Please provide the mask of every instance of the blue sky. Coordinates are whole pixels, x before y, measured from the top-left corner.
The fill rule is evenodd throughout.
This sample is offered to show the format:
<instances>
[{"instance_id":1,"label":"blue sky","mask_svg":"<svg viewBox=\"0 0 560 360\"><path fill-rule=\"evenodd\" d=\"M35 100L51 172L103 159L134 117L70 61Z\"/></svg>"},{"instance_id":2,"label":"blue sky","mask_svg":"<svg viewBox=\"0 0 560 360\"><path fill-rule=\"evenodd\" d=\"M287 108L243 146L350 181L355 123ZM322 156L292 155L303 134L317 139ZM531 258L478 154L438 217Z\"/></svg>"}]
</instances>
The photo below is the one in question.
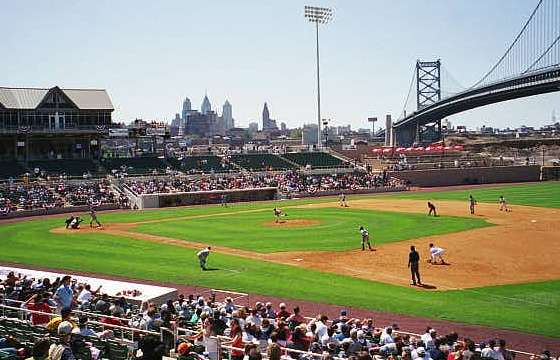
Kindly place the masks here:
<instances>
[{"instance_id":1,"label":"blue sky","mask_svg":"<svg viewBox=\"0 0 560 360\"><path fill-rule=\"evenodd\" d=\"M245 127L251 120L259 120L263 103L268 102L272 117L285 122L291 127L316 121L314 27L303 18L303 5L332 6L335 10L334 21L321 29L322 114L338 125L350 123L353 127L368 127L367 116L383 117L386 112L398 116L402 109L416 59L430 60L440 58L445 68L457 81L466 86L478 80L504 52L536 4L533 0L514 1L500 0L406 0L275 1L271 0L205 1L177 0L147 1L141 0L45 1L4 1L0 13L0 30L5 34L0 58L1 86L76 87L107 88L116 108L114 120L127 122L135 118L170 120L179 109L186 95L198 109L206 90L214 108L221 107L226 98L231 102L236 123ZM491 106L454 116L453 123L476 127L483 125L494 126L540 125L549 123L554 107L560 119L560 94L556 93Z\"/></svg>"}]
</instances>

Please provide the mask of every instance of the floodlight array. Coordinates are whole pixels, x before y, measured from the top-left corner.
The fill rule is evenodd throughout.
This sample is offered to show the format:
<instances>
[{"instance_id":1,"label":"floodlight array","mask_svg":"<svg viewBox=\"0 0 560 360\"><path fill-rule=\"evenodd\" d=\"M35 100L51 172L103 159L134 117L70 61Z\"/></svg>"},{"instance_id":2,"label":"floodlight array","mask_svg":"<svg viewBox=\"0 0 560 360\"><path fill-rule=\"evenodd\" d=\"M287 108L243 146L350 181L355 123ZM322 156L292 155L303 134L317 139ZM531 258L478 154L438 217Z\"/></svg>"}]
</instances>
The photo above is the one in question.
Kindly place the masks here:
<instances>
[{"instance_id":1,"label":"floodlight array","mask_svg":"<svg viewBox=\"0 0 560 360\"><path fill-rule=\"evenodd\" d=\"M324 24L328 23L333 17L333 10L330 8L319 7L309 6L305 6L305 17L311 22L317 23Z\"/></svg>"}]
</instances>

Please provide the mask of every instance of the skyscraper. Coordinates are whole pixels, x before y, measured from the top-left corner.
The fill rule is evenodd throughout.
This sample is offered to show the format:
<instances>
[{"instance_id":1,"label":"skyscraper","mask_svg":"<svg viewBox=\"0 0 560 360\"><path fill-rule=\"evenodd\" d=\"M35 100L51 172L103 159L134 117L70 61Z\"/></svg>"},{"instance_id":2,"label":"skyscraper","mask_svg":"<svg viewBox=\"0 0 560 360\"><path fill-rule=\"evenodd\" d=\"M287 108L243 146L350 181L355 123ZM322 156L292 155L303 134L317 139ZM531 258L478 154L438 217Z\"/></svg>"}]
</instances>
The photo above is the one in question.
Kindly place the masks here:
<instances>
[{"instance_id":1,"label":"skyscraper","mask_svg":"<svg viewBox=\"0 0 560 360\"><path fill-rule=\"evenodd\" d=\"M270 130L277 130L277 128L276 121L271 119L270 118L269 110L266 102L265 101L262 116L262 125L263 131Z\"/></svg>"},{"instance_id":2,"label":"skyscraper","mask_svg":"<svg viewBox=\"0 0 560 360\"><path fill-rule=\"evenodd\" d=\"M181 117L183 121L186 121L186 119L188 115L188 113L192 110L190 98L186 97L183 103L182 112L182 117Z\"/></svg>"},{"instance_id":3,"label":"skyscraper","mask_svg":"<svg viewBox=\"0 0 560 360\"><path fill-rule=\"evenodd\" d=\"M212 111L211 106L211 104L207 96L208 95L205 95L201 107L201 112L204 116L205 115Z\"/></svg>"},{"instance_id":4,"label":"skyscraper","mask_svg":"<svg viewBox=\"0 0 560 360\"><path fill-rule=\"evenodd\" d=\"M228 100L226 100L223 106L222 112L222 116L224 128L226 130L228 130L234 127L234 121L232 115L232 107Z\"/></svg>"}]
</instances>

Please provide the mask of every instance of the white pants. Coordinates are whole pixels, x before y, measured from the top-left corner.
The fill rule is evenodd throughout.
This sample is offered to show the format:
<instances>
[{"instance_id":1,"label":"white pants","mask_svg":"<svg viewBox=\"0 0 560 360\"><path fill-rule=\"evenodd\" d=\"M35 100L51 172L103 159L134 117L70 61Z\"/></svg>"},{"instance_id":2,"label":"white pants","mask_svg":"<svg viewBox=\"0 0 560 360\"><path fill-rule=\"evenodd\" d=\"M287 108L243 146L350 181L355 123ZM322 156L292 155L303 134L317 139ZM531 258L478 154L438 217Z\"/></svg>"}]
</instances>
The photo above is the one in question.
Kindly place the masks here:
<instances>
[{"instance_id":1,"label":"white pants","mask_svg":"<svg viewBox=\"0 0 560 360\"><path fill-rule=\"evenodd\" d=\"M443 249L440 250L436 252L432 253L431 254L432 261L435 261L438 256L441 260L445 250Z\"/></svg>"}]
</instances>

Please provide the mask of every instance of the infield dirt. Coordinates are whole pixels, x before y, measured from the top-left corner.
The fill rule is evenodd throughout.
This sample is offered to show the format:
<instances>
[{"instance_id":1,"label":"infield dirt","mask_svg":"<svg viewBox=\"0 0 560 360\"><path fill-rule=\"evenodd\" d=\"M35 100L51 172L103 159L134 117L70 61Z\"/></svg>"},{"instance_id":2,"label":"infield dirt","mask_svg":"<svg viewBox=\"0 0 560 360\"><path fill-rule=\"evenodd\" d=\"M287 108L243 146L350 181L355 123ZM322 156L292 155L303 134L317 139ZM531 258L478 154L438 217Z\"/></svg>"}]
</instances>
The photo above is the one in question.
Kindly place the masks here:
<instances>
[{"instance_id":1,"label":"infield dirt","mask_svg":"<svg viewBox=\"0 0 560 360\"><path fill-rule=\"evenodd\" d=\"M442 235L424 237L376 246L376 251L361 251L359 233L356 237L356 250L346 251L311 251L281 252L265 254L213 245L213 250L218 252L285 264L399 285L409 286L410 274L407 265L409 247L415 244L421 255L422 261L420 267L423 282L428 285L423 289L452 290L494 285L533 282L560 279L560 210L525 206L514 206L512 212L499 211L497 204L478 204L476 215L497 226L488 227ZM406 200L365 199L352 201L349 208L414 213L427 213L426 201ZM141 223L111 224L103 231L112 234L141 240L157 242L190 248L201 248L207 244L135 232L133 228ZM447 216L469 216L467 202L440 201L436 203L439 214ZM432 242L446 250L445 259L450 265L430 265L425 262L428 256L428 244ZM312 226L303 219L291 219L286 223L277 225L272 222L264 225L271 226ZM346 209L338 207L337 202L296 206L302 208L337 207L342 211ZM370 232L370 238L375 243L376 223L366 224ZM52 233L59 233L70 231L63 228L52 229ZM100 231L96 229L84 228L79 232Z\"/></svg>"}]
</instances>

